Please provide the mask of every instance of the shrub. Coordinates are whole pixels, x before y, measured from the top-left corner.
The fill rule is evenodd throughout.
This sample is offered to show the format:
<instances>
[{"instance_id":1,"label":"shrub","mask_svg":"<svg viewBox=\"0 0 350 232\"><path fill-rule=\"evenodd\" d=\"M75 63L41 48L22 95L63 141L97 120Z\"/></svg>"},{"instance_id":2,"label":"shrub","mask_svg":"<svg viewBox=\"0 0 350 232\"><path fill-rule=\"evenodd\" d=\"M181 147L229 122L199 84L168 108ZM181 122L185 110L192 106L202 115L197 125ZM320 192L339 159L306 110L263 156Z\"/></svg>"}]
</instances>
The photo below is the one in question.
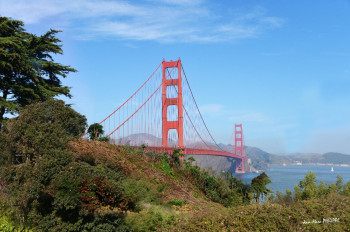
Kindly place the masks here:
<instances>
[{"instance_id":1,"label":"shrub","mask_svg":"<svg viewBox=\"0 0 350 232\"><path fill-rule=\"evenodd\" d=\"M173 200L169 200L168 203L168 204L178 206L182 206L186 204L187 204L187 200L181 201L183 200L177 199L171 199Z\"/></svg>"},{"instance_id":2,"label":"shrub","mask_svg":"<svg viewBox=\"0 0 350 232\"><path fill-rule=\"evenodd\" d=\"M111 140L107 137L101 137L97 139L99 140L98 141L104 142L108 142Z\"/></svg>"},{"instance_id":3,"label":"shrub","mask_svg":"<svg viewBox=\"0 0 350 232\"><path fill-rule=\"evenodd\" d=\"M136 199L138 205L142 204L142 202L147 202L151 203L158 204L161 202L161 195L160 195L153 189L147 185L144 181L131 178L126 178L122 183L125 193L126 194L131 198ZM137 207L137 210L139 210L139 207Z\"/></svg>"},{"instance_id":4,"label":"shrub","mask_svg":"<svg viewBox=\"0 0 350 232\"><path fill-rule=\"evenodd\" d=\"M155 166L165 174L168 176L174 176L173 168L171 168L169 163L163 160L158 164Z\"/></svg>"},{"instance_id":5,"label":"shrub","mask_svg":"<svg viewBox=\"0 0 350 232\"><path fill-rule=\"evenodd\" d=\"M6 218L15 226L15 230L25 227L41 231L76 231L80 230L95 231L99 229L106 231L126 231L130 229L124 224L124 212L128 210L135 210L138 196L126 192L126 187L121 183L126 177L107 162L96 162L94 155L73 156L71 152L67 150L66 145L68 141L79 136L84 132L86 125L86 119L61 101L50 100L46 102L35 104L21 111L18 118L10 119L0 133L0 137L6 139L6 153L0 153L1 160L0 179L1 183L0 198L8 201Z\"/></svg>"},{"instance_id":6,"label":"shrub","mask_svg":"<svg viewBox=\"0 0 350 232\"><path fill-rule=\"evenodd\" d=\"M159 206L150 206L149 208L142 211L138 213L130 213L125 219L127 225L134 231L152 231L163 230L160 228L168 227L171 225L175 224L176 220L179 216L176 215L169 207Z\"/></svg>"},{"instance_id":7,"label":"shrub","mask_svg":"<svg viewBox=\"0 0 350 232\"><path fill-rule=\"evenodd\" d=\"M215 176L214 172L201 169L198 165L192 165L191 163L187 162L182 171L184 175L191 179L192 182L198 186L201 191L203 191L208 198L215 202L217 202L227 206L241 205L243 203L250 201L249 193L251 189L237 178L233 176L233 174L228 172L223 175L219 176Z\"/></svg>"},{"instance_id":8,"label":"shrub","mask_svg":"<svg viewBox=\"0 0 350 232\"><path fill-rule=\"evenodd\" d=\"M316 181L316 175L310 171L308 171L304 179L300 181L299 185L302 191L301 198L302 199L309 199L317 197L318 193L318 191Z\"/></svg>"},{"instance_id":9,"label":"shrub","mask_svg":"<svg viewBox=\"0 0 350 232\"><path fill-rule=\"evenodd\" d=\"M38 159L44 154L46 154L52 150L65 149L66 143L70 140L79 136L85 131L86 125L86 118L75 111L69 106L62 101L54 100L49 100L45 102L38 103L28 106L20 112L18 117L9 120L4 128L0 132L1 136L6 143L6 151L1 154L3 160L6 156L9 163L22 163L26 161Z\"/></svg>"}]
</instances>

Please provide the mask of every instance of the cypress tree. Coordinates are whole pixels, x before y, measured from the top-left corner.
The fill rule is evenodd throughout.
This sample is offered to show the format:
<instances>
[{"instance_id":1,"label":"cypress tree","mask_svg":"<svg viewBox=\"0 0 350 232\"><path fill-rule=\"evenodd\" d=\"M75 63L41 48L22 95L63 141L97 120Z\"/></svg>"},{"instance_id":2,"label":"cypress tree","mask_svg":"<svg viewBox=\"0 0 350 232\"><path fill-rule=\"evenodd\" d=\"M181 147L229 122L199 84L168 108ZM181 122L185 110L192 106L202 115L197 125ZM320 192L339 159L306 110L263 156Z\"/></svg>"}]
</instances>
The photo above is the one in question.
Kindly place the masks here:
<instances>
[{"instance_id":1,"label":"cypress tree","mask_svg":"<svg viewBox=\"0 0 350 232\"><path fill-rule=\"evenodd\" d=\"M76 69L61 64L54 61L53 55L63 54L61 42L56 36L59 31L52 29L40 36L29 33L24 29L24 22L5 17L0 17L0 127L2 127L6 113L15 114L25 106L34 103L48 100L60 95L71 97L69 87L62 85L60 78L65 78L69 72L76 72Z\"/></svg>"}]
</instances>

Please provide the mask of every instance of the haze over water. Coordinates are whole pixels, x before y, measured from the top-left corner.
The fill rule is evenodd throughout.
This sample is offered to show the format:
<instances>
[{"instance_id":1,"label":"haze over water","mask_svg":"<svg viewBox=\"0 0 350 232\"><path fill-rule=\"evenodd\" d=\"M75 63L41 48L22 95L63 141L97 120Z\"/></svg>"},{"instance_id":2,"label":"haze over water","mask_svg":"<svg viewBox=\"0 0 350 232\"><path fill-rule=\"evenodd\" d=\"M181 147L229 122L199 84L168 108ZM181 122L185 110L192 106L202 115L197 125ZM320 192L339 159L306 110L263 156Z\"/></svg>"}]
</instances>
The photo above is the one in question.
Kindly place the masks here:
<instances>
[{"instance_id":1,"label":"haze over water","mask_svg":"<svg viewBox=\"0 0 350 232\"><path fill-rule=\"evenodd\" d=\"M334 172L331 171L332 166L308 165L292 165L284 166L276 165L264 172L268 175L272 182L267 186L272 187L274 194L277 191L284 193L286 189L294 190L294 186L300 182L305 176L308 171L312 171L316 176L318 182L322 180L326 182L327 184L336 183L337 175L340 174L343 178L343 184L350 181L350 167L333 166ZM250 183L252 179L260 174L254 173L248 173L244 174L238 174L237 176L247 183Z\"/></svg>"}]
</instances>

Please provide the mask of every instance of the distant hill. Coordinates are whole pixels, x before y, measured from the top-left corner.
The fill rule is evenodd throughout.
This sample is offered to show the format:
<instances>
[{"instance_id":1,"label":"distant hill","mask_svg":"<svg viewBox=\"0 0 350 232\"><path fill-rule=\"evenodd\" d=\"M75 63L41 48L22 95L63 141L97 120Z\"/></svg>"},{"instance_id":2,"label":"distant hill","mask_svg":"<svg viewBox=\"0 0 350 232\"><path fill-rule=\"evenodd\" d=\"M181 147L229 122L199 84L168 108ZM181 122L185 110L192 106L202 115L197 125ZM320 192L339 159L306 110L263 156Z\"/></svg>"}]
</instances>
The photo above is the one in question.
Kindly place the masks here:
<instances>
[{"instance_id":1,"label":"distant hill","mask_svg":"<svg viewBox=\"0 0 350 232\"><path fill-rule=\"evenodd\" d=\"M323 154L313 153L294 153L284 156L269 153L256 147L246 146L244 147L246 156L251 160L251 165L253 169L264 170L268 169L270 165L274 165L276 164L280 165L285 164L295 164L300 161L303 164L322 164L339 165L341 164L350 165L350 155L332 152L327 153ZM230 152L234 152L234 146L230 144L227 145L223 144L219 144L220 147L225 150Z\"/></svg>"},{"instance_id":2,"label":"distant hill","mask_svg":"<svg viewBox=\"0 0 350 232\"><path fill-rule=\"evenodd\" d=\"M323 158L325 163L342 164L349 164L350 166L350 155L347 155L339 153L330 152L328 153L323 154Z\"/></svg>"},{"instance_id":3,"label":"distant hill","mask_svg":"<svg viewBox=\"0 0 350 232\"><path fill-rule=\"evenodd\" d=\"M281 164L284 163L280 160L284 158L276 155L270 154L258 148L254 147L245 146L244 149L248 159L250 159L251 163L245 162L245 168L246 172L254 172L258 170L264 170L268 169L271 163L276 163L280 162ZM197 164L204 168L210 168L219 173L224 170L228 170L231 172L235 172L236 163L235 165L235 159L228 157L220 156L204 155L192 155L195 159ZM233 153L235 152L234 146L230 144L226 145L222 143L218 144L220 148L226 151Z\"/></svg>"},{"instance_id":4,"label":"distant hill","mask_svg":"<svg viewBox=\"0 0 350 232\"><path fill-rule=\"evenodd\" d=\"M286 161L286 157L271 154L260 149L259 148L246 146L245 149L247 157L251 159L251 163L253 167L259 170L264 170L268 169L269 165L272 164L281 164L285 162Z\"/></svg>"},{"instance_id":5,"label":"distant hill","mask_svg":"<svg viewBox=\"0 0 350 232\"><path fill-rule=\"evenodd\" d=\"M248 158L249 158L251 162L251 166L255 169L260 170L264 170L268 169L271 164L282 164L286 162L290 162L290 159L286 157L277 155L271 154L256 147L246 146L244 146L244 150L247 157ZM219 144L220 147L225 150L234 153L234 146L230 144L227 145L223 144Z\"/></svg>"},{"instance_id":6,"label":"distant hill","mask_svg":"<svg viewBox=\"0 0 350 232\"><path fill-rule=\"evenodd\" d=\"M267 169L270 165L279 164L279 165L284 164L295 164L300 161L303 164L320 164L339 165L341 164L346 165L350 165L350 155L332 152L327 153L323 154L313 153L295 153L284 156L271 154L262 150L258 148L246 146L246 151L247 157L251 159L252 165L257 169L262 170Z\"/></svg>"},{"instance_id":7,"label":"distant hill","mask_svg":"<svg viewBox=\"0 0 350 232\"><path fill-rule=\"evenodd\" d=\"M317 164L315 163L324 164L336 164L334 165L345 164L350 165L350 155L332 152L328 152L330 153L321 154L313 153L300 153L288 155L288 156L291 160L296 161L296 160L300 161L304 164Z\"/></svg>"},{"instance_id":8,"label":"distant hill","mask_svg":"<svg viewBox=\"0 0 350 232\"><path fill-rule=\"evenodd\" d=\"M283 156L269 153L256 147L248 146L244 146L245 155L250 159L250 163L246 162L245 167L246 171L250 172L254 172L257 170L267 170L271 165L294 164L300 162L303 164L330 164L338 165L343 164L350 165L350 155L332 152L323 154L313 153L294 153ZM194 156L198 165L207 168L211 168L217 172L221 172L223 170L229 170L233 172L235 169L235 163L234 159L227 157L204 155ZM153 144L156 146L161 146L162 142L160 138L147 134L144 133L140 134L134 134L125 138L125 141L117 140L113 143L122 144L134 145L135 141L144 141L145 144ZM219 147L226 151L234 153L235 149L234 145L219 143ZM192 147L196 147L197 144L191 144ZM209 145L215 147L214 143Z\"/></svg>"},{"instance_id":9,"label":"distant hill","mask_svg":"<svg viewBox=\"0 0 350 232\"><path fill-rule=\"evenodd\" d=\"M303 163L313 163L320 162L323 158L321 154L313 153L293 153L286 156L290 159L290 160L294 162L299 161Z\"/></svg>"}]
</instances>

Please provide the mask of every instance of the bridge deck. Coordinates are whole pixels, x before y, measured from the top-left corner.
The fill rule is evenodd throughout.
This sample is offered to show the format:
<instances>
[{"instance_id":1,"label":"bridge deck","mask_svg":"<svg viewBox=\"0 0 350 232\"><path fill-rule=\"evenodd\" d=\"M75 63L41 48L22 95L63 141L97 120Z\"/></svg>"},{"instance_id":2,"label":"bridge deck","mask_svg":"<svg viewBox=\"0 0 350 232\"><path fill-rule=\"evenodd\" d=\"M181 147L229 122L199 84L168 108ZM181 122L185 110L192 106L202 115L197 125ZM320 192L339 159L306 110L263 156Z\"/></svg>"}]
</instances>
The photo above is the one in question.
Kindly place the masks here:
<instances>
[{"instance_id":1,"label":"bridge deck","mask_svg":"<svg viewBox=\"0 0 350 232\"><path fill-rule=\"evenodd\" d=\"M223 156L232 157L238 159L246 160L246 158L229 152L224 151L212 150L205 149L191 148L182 148L181 151L183 154L188 155L212 155ZM175 148L171 147L147 147L148 150L153 150L159 152L166 152L170 154L172 153Z\"/></svg>"}]
</instances>

